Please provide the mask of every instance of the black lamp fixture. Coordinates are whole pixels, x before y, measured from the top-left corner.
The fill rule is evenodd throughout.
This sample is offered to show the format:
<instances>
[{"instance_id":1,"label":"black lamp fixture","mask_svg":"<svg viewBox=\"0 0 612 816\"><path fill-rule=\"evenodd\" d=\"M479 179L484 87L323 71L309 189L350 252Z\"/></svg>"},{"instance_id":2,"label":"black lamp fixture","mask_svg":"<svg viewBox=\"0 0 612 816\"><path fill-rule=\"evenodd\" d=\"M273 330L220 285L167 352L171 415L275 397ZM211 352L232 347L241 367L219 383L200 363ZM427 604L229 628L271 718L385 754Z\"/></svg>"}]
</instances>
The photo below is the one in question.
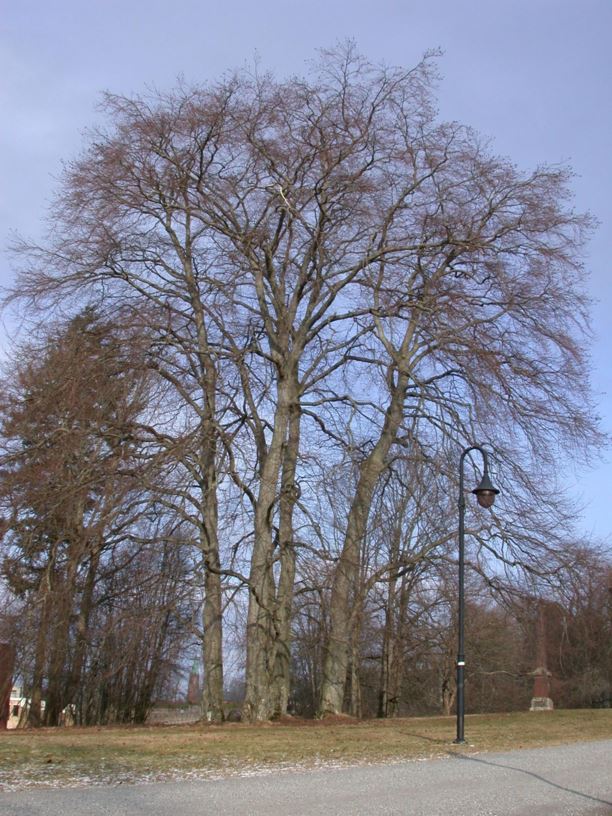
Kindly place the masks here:
<instances>
[{"instance_id":1,"label":"black lamp fixture","mask_svg":"<svg viewBox=\"0 0 612 816\"><path fill-rule=\"evenodd\" d=\"M488 472L488 463L484 451L482 451L485 464L482 478L478 486L471 491L472 493L476 495L479 505L485 508L489 508L493 506L496 496L500 493L499 489L495 488L491 482Z\"/></svg>"},{"instance_id":2,"label":"black lamp fixture","mask_svg":"<svg viewBox=\"0 0 612 816\"><path fill-rule=\"evenodd\" d=\"M500 490L494 487L490 479L488 469L488 456L486 450L480 446L470 446L463 451L460 458L459 470L460 474L459 487L459 587L458 610L458 651L456 668L457 672L457 735L454 743L460 744L465 742L464 733L464 674L465 666L464 643L464 574L465 528L464 524L465 510L464 479L464 461L467 455L473 451L479 451L483 459L483 473L480 483L471 492L476 495L479 505L485 508L491 508Z\"/></svg>"}]
</instances>

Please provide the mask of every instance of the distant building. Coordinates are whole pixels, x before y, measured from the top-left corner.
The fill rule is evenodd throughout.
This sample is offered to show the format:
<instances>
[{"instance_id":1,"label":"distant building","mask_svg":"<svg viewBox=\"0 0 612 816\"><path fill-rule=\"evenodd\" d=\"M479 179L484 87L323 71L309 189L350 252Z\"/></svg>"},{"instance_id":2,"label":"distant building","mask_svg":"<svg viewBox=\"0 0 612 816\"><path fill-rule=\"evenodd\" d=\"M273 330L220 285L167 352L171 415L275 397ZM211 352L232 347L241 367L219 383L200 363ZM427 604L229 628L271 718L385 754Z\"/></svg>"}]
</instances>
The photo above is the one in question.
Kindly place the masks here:
<instances>
[{"instance_id":1,"label":"distant building","mask_svg":"<svg viewBox=\"0 0 612 816\"><path fill-rule=\"evenodd\" d=\"M11 688L9 703L9 715L7 725L7 729L15 729L26 724L30 700L24 696L22 687L16 685ZM41 714L44 713L45 707L44 699L41 703Z\"/></svg>"}]
</instances>

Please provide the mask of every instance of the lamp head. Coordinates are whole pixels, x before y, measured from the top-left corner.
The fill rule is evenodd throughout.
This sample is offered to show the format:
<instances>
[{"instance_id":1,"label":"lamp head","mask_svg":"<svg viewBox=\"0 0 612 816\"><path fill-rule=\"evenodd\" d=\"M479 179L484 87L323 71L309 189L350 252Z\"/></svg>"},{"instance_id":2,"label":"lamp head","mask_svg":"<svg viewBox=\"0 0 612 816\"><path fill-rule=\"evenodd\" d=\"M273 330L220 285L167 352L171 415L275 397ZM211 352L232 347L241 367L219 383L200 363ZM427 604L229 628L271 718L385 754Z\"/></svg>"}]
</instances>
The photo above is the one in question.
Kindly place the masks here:
<instances>
[{"instance_id":1,"label":"lamp head","mask_svg":"<svg viewBox=\"0 0 612 816\"><path fill-rule=\"evenodd\" d=\"M491 482L486 469L479 484L472 492L472 493L476 495L478 502L483 508L490 508L494 503L496 495L500 493L499 489L495 488Z\"/></svg>"}]
</instances>

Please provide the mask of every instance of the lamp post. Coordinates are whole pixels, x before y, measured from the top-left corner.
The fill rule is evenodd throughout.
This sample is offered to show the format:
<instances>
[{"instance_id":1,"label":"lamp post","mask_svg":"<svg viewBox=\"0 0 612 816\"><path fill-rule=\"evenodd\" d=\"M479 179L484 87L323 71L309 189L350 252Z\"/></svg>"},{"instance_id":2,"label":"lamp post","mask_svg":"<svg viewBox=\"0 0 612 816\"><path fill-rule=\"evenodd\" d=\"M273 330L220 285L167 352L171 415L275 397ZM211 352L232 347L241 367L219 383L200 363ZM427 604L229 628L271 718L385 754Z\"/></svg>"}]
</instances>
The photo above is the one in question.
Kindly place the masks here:
<instances>
[{"instance_id":1,"label":"lamp post","mask_svg":"<svg viewBox=\"0 0 612 816\"><path fill-rule=\"evenodd\" d=\"M457 677L457 736L453 743L460 744L465 742L464 733L464 672L465 666L464 643L464 554L465 550L464 543L465 531L464 527L465 509L464 482L464 460L469 453L476 450L483 456L483 473L480 483L471 492L476 495L478 502L482 507L489 508L493 505L496 496L500 491L491 484L488 471L488 456L486 450L479 446L470 446L463 451L460 458L459 473L460 477L459 486L459 575L458 624L458 650L456 667Z\"/></svg>"}]
</instances>

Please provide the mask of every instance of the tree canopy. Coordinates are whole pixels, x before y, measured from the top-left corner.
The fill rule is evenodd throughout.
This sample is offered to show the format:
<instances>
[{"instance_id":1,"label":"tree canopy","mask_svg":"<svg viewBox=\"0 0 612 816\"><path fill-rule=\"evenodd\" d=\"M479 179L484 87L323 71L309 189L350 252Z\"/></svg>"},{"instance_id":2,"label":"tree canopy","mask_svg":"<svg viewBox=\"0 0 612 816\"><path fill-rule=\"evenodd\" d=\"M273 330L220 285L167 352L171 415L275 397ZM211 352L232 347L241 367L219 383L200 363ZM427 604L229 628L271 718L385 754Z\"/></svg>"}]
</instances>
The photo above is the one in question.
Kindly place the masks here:
<instances>
[{"instance_id":1,"label":"tree canopy","mask_svg":"<svg viewBox=\"0 0 612 816\"><path fill-rule=\"evenodd\" d=\"M223 719L223 621L244 626L245 718L255 721L286 712L292 692L291 669L297 610L313 615L323 647L319 656L318 711L323 714L354 708L365 619L391 607L404 591L404 611L417 592L451 558L457 454L473 441L489 444L504 497L500 512L471 517L471 566L493 586L500 586L511 567L528 576L554 575L563 567L572 508L563 502L555 475L563 457L578 457L601 442L589 397L587 345L588 311L582 255L593 221L572 209L569 170L546 165L527 172L497 155L468 126L440 121L435 108L436 62L431 53L410 70L372 65L349 45L321 54L306 76L284 80L244 70L207 85L180 85L171 92L129 97L105 95L106 127L88 135L82 155L67 165L51 216L52 231L43 246L19 245L20 271L13 297L38 309L88 304L110 325L119 318L127 343L137 337L156 394L135 419L142 457L153 468L146 484L163 512L176 518L184 541L194 548L201 571L206 717ZM387 627L383 653L397 634Z\"/></svg>"}]
</instances>

